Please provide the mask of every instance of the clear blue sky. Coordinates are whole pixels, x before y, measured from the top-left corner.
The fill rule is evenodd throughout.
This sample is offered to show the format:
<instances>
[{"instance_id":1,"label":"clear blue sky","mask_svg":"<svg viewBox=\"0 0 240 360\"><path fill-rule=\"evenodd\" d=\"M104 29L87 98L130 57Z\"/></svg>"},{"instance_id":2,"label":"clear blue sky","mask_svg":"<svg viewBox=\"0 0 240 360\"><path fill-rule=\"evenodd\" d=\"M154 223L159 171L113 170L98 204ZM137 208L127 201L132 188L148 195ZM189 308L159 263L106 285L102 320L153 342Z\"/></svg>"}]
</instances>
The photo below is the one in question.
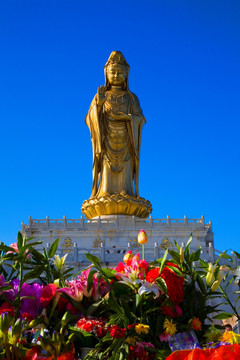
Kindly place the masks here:
<instances>
[{"instance_id":1,"label":"clear blue sky","mask_svg":"<svg viewBox=\"0 0 240 360\"><path fill-rule=\"evenodd\" d=\"M119 1L41 0L9 0L0 2L0 118L1 122L0 143L1 165L0 190L0 240L7 243L14 242L22 220L27 224L29 214L34 218L61 218L65 215L69 218L80 218L82 202L90 197L92 178L92 151L89 131L83 120L98 86L104 83L103 67L112 50L121 50L130 64L129 87L138 97L147 122L143 130L139 181L140 195L152 201L154 218L181 218L185 215L191 218L205 217L207 222L212 220L215 237L215 247L221 250L232 248L240 252L240 127L239 123L240 115L240 0L175 0L123 0Z\"/></svg>"}]
</instances>

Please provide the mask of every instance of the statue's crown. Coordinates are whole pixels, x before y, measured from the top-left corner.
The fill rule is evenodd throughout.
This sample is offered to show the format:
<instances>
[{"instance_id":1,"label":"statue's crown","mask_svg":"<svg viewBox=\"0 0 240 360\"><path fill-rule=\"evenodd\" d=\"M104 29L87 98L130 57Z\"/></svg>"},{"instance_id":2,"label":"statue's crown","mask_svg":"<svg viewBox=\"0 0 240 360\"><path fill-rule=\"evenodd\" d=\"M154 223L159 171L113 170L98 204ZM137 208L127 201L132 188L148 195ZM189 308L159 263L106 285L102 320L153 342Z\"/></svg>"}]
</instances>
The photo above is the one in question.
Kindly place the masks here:
<instances>
[{"instance_id":1,"label":"statue's crown","mask_svg":"<svg viewBox=\"0 0 240 360\"><path fill-rule=\"evenodd\" d=\"M110 56L105 66L106 67L111 64L115 63L120 64L128 68L129 70L129 66L123 54L121 53L123 52L117 51L113 51L110 55Z\"/></svg>"}]
</instances>

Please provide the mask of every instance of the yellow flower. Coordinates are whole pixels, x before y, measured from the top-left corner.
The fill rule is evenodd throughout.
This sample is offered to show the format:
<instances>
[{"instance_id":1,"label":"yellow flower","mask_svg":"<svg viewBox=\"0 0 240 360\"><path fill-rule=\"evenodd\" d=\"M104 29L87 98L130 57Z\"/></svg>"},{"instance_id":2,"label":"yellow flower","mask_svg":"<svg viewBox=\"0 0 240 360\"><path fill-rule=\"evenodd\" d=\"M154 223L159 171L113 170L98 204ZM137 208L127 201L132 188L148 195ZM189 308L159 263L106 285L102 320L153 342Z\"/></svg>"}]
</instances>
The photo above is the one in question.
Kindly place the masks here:
<instances>
[{"instance_id":1,"label":"yellow flower","mask_svg":"<svg viewBox=\"0 0 240 360\"><path fill-rule=\"evenodd\" d=\"M232 331L225 331L221 337L221 341L230 343L231 344L238 343L239 345L240 341L240 335L237 334Z\"/></svg>"},{"instance_id":2,"label":"yellow flower","mask_svg":"<svg viewBox=\"0 0 240 360\"><path fill-rule=\"evenodd\" d=\"M220 284L220 281L216 280L216 282L215 280L211 287L211 291L215 292L215 290L216 292Z\"/></svg>"},{"instance_id":3,"label":"yellow flower","mask_svg":"<svg viewBox=\"0 0 240 360\"><path fill-rule=\"evenodd\" d=\"M227 342L233 344L233 332L231 331L225 331L221 337L221 341L223 342Z\"/></svg>"},{"instance_id":4,"label":"yellow flower","mask_svg":"<svg viewBox=\"0 0 240 360\"><path fill-rule=\"evenodd\" d=\"M135 330L138 335L142 334L140 333L148 334L149 330L149 325L140 324L136 324L135 326Z\"/></svg>"},{"instance_id":5,"label":"yellow flower","mask_svg":"<svg viewBox=\"0 0 240 360\"><path fill-rule=\"evenodd\" d=\"M198 331L200 331L202 329L202 325L201 322L198 317L196 318L195 316L192 321L192 329Z\"/></svg>"},{"instance_id":6,"label":"yellow flower","mask_svg":"<svg viewBox=\"0 0 240 360\"><path fill-rule=\"evenodd\" d=\"M129 338L126 338L125 342L129 344L130 345L135 346L136 342L136 339L132 337L127 337Z\"/></svg>"},{"instance_id":7,"label":"yellow flower","mask_svg":"<svg viewBox=\"0 0 240 360\"><path fill-rule=\"evenodd\" d=\"M233 332L233 337L234 343L240 344L240 335Z\"/></svg>"},{"instance_id":8,"label":"yellow flower","mask_svg":"<svg viewBox=\"0 0 240 360\"><path fill-rule=\"evenodd\" d=\"M175 334L177 330L176 328L176 324L172 323L172 319L170 322L167 318L166 320L165 318L163 326L165 330L165 333L170 335L174 335Z\"/></svg>"},{"instance_id":9,"label":"yellow flower","mask_svg":"<svg viewBox=\"0 0 240 360\"><path fill-rule=\"evenodd\" d=\"M208 271L206 277L206 283L209 288L212 284L214 279L214 273L216 269L217 266L212 264L213 263L209 263Z\"/></svg>"}]
</instances>

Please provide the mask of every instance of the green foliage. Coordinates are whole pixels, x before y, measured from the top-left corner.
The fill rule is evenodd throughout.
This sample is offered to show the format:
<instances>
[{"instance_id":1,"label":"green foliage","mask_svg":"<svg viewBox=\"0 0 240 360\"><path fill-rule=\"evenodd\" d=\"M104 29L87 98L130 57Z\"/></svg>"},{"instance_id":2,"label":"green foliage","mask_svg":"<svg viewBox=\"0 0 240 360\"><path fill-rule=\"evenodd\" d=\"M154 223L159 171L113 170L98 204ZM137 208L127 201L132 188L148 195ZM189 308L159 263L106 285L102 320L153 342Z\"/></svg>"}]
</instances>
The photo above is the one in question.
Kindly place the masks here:
<instances>
[{"instance_id":1,"label":"green foliage","mask_svg":"<svg viewBox=\"0 0 240 360\"><path fill-rule=\"evenodd\" d=\"M159 336L165 332L164 319L171 318L169 314L164 314L163 307L175 309L175 305L168 292L168 285L164 277L160 276L162 272L167 270L175 275L175 279L184 278L184 299L180 306L183 311L181 316L171 316L179 331L186 331L190 328L192 319L197 316L202 324L202 330L196 334L202 344L206 341L204 335L207 329L206 320L211 320L214 313L214 319L226 319L235 314L239 320L240 268L235 269L232 256L225 251L213 265L201 259L201 248L194 251L190 250L192 238L191 236L184 250L176 243L176 250L170 249L165 251L163 257L149 264L151 270L157 268L157 274L153 284L146 284L146 274L138 277L133 271L130 277L124 276L112 269L102 267L100 259L91 254L86 254L86 258L92 263L88 276L84 296L71 298L68 291L60 296L67 299L79 314L86 316L106 317L108 321L107 326L116 325L123 329L129 329L129 325L137 324L148 325L148 332L139 334L133 329L133 337L138 341L152 342L158 350L148 350L155 352L155 360L164 360L170 351L167 344L159 341ZM19 284L16 297L13 302L14 310L14 317L7 314L0 315L0 349L4 349L0 357L9 360L18 360L26 352L21 340L25 340L26 331L30 330L34 327L39 328L36 336L40 336L41 346L47 356L51 356L55 359L64 352L70 351L74 342L76 350L76 355L80 357L79 346L95 347L85 359L90 360L98 359L125 360L129 355L129 344L126 340L128 335L114 338L109 332L100 340L94 335L79 329L74 326L80 315L72 315L67 311L61 317L56 309L60 294L57 292L52 301L51 308L45 309L42 314L30 322L25 319L20 319L19 311L21 304L25 298L32 299L28 296L24 297L20 295L22 286L26 282L31 283L36 279L43 285L55 283L59 288L67 286L66 280L76 275L73 268L66 267L66 256L61 258L56 254L59 244L59 239L55 240L48 249L44 249L42 254L36 248L41 242L24 238L19 232L17 240L17 250L0 242L0 270L6 279L6 283L0 290L3 292L11 289L10 280L18 278ZM234 280L238 286L236 292L237 298L234 305L228 296L227 290L232 285ZM233 312L221 312L218 305L211 305L212 299L219 299L221 304L225 302L231 308ZM104 297L100 297L102 283L108 287ZM224 261L228 264L229 270L224 272L220 263ZM150 289L158 286L159 294ZM234 252L236 258L240 260L240 253ZM11 268L8 276L6 268Z\"/></svg>"}]
</instances>

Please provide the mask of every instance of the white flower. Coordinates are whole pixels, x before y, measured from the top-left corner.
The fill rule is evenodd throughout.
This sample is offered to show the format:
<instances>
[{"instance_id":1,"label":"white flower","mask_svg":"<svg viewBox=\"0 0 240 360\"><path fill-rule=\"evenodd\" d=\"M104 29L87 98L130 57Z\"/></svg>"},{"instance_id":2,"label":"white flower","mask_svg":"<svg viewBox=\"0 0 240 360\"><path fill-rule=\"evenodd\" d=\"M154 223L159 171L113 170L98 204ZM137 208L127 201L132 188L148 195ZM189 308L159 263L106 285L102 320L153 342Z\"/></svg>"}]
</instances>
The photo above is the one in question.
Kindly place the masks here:
<instances>
[{"instance_id":1,"label":"white flower","mask_svg":"<svg viewBox=\"0 0 240 360\"><path fill-rule=\"evenodd\" d=\"M153 292L155 294L155 298L158 298L160 295L160 290L157 284L153 284L146 281L145 281L143 285L139 288L138 292L141 296L144 293L149 293Z\"/></svg>"},{"instance_id":2,"label":"white flower","mask_svg":"<svg viewBox=\"0 0 240 360\"><path fill-rule=\"evenodd\" d=\"M61 259L59 255L54 255L55 260L54 258L53 262L57 270L58 270L62 275L65 270L66 270L66 266L65 264L66 258L68 254L65 254Z\"/></svg>"},{"instance_id":3,"label":"white flower","mask_svg":"<svg viewBox=\"0 0 240 360\"><path fill-rule=\"evenodd\" d=\"M235 277L236 275L234 283L237 284L240 279L240 267L237 267L234 272Z\"/></svg>"}]
</instances>

